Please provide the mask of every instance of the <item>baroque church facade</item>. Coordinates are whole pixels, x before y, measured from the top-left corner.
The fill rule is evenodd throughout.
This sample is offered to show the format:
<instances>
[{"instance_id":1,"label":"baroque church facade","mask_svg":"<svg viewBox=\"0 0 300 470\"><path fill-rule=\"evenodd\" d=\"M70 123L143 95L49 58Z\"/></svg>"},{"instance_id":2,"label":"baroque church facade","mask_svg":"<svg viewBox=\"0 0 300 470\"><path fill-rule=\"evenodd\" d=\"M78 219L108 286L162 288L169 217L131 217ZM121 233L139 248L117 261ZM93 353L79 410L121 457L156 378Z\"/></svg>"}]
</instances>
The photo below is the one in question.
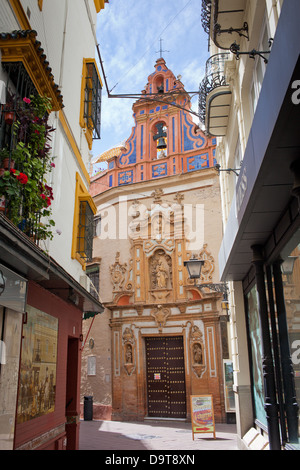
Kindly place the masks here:
<instances>
[{"instance_id":1,"label":"baroque church facade","mask_svg":"<svg viewBox=\"0 0 300 470\"><path fill-rule=\"evenodd\" d=\"M206 287L202 289L197 285L219 283L217 258L222 236L219 178L215 167L215 141L205 135L193 121L189 112L191 108L190 98L182 83L167 67L164 58L159 58L155 65L155 70L148 78L148 82L140 97L133 105L134 126L131 135L124 145L110 150L100 157L107 162L109 168L92 177L90 190L97 209L93 259L87 269L105 307L104 313L85 321L82 357L82 396L93 395L94 417L117 420L142 420L147 417L157 418L190 419L190 396L213 394L215 422L224 422L226 418L226 392L224 382L224 361L229 359L226 313L222 308L222 294ZM189 279L184 262L194 256L204 261L200 280Z\"/></svg>"}]
</instances>

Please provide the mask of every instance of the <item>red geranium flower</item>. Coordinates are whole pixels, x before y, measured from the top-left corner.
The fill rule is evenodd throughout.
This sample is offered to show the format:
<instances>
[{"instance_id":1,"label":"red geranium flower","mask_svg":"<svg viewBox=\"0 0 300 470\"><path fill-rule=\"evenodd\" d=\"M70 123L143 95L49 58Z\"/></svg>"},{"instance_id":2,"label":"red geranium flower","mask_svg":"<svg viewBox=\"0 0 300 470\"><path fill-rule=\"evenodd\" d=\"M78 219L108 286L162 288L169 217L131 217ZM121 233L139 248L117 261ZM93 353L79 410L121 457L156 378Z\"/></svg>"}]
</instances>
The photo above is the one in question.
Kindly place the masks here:
<instances>
[{"instance_id":1,"label":"red geranium flower","mask_svg":"<svg viewBox=\"0 0 300 470\"><path fill-rule=\"evenodd\" d=\"M30 104L31 102L31 100L29 98L25 97L24 96L23 100L25 103Z\"/></svg>"},{"instance_id":2,"label":"red geranium flower","mask_svg":"<svg viewBox=\"0 0 300 470\"><path fill-rule=\"evenodd\" d=\"M28 176L26 174L22 173L20 173L17 177L17 178L20 183L25 185L26 183L27 185L28 180Z\"/></svg>"}]
</instances>

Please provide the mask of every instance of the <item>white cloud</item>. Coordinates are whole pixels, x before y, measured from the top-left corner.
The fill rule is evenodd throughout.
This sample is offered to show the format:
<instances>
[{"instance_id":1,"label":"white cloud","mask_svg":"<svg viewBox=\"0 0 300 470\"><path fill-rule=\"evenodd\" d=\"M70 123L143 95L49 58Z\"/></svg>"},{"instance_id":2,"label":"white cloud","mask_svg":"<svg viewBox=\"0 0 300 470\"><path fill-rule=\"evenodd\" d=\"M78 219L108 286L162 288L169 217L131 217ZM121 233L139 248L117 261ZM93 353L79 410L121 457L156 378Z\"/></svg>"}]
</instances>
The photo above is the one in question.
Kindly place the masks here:
<instances>
[{"instance_id":1,"label":"white cloud","mask_svg":"<svg viewBox=\"0 0 300 470\"><path fill-rule=\"evenodd\" d=\"M141 93L147 82L149 75L154 72L154 65L159 56L158 52L160 47L159 38L163 39L162 47L165 60L167 65L173 72L175 76L182 75L182 81L187 91L197 91L205 71L205 63L208 57L207 42L207 37L201 26L201 2L197 0L111 0L98 16L97 34L109 89L112 94L131 93ZM128 99L108 99L103 91L102 118L101 134L102 140L94 144L93 153L101 153L129 137L134 123L132 107L134 100ZM192 109L197 113L198 101L197 96L192 99Z\"/></svg>"}]
</instances>

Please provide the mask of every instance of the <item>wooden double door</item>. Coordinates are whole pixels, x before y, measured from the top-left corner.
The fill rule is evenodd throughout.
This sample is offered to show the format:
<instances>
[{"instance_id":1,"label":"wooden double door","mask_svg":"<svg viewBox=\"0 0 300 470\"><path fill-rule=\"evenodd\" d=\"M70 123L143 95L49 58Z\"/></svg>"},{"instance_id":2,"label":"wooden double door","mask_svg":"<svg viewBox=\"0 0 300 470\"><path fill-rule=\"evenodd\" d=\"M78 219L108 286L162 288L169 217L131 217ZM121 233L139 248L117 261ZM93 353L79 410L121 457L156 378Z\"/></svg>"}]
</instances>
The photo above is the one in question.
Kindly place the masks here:
<instances>
[{"instance_id":1,"label":"wooden double door","mask_svg":"<svg viewBox=\"0 0 300 470\"><path fill-rule=\"evenodd\" d=\"M146 351L147 379L148 417L181 418L186 418L186 398L185 375L185 367L183 341L182 336L170 336L166 337L145 337Z\"/></svg>"}]
</instances>

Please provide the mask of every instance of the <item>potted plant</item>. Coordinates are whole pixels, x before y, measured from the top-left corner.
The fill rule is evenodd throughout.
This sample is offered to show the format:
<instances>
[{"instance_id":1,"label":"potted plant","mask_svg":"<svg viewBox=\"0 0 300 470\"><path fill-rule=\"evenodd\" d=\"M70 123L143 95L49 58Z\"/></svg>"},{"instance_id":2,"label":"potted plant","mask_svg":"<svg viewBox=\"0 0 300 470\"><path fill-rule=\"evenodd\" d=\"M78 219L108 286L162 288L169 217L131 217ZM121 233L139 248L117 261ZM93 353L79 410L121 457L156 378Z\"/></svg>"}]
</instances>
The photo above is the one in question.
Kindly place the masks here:
<instances>
[{"instance_id":1,"label":"potted plant","mask_svg":"<svg viewBox=\"0 0 300 470\"><path fill-rule=\"evenodd\" d=\"M0 157L2 166L1 169L8 170L12 168L14 168L14 161L10 154L9 150L7 149L1 149L0 152ZM0 172L0 176L2 172L3 175L3 171Z\"/></svg>"},{"instance_id":2,"label":"potted plant","mask_svg":"<svg viewBox=\"0 0 300 470\"><path fill-rule=\"evenodd\" d=\"M15 117L15 109L14 96L13 96L11 97L10 97L6 104L3 106L4 120L7 125L12 125L14 121Z\"/></svg>"},{"instance_id":3,"label":"potted plant","mask_svg":"<svg viewBox=\"0 0 300 470\"><path fill-rule=\"evenodd\" d=\"M0 180L0 191L1 203L2 211L9 208L9 217L16 225L19 221L19 216L22 198L22 187L27 184L29 178L25 174L15 170L11 169L10 171L5 171Z\"/></svg>"}]
</instances>

